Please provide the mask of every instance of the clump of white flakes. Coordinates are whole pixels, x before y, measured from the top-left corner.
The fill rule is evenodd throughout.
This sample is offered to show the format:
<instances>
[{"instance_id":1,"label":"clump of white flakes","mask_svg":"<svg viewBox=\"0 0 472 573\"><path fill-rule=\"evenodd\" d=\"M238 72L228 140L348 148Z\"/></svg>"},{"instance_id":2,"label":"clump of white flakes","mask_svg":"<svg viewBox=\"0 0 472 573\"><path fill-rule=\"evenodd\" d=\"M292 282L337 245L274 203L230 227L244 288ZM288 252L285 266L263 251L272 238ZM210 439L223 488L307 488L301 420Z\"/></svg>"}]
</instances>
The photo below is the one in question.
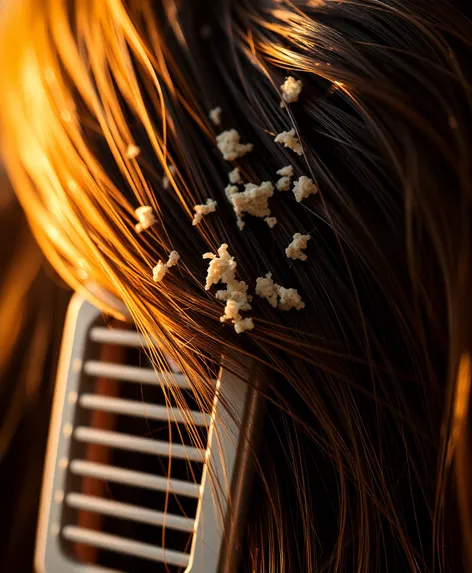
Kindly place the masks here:
<instances>
[{"instance_id":1,"label":"clump of white flakes","mask_svg":"<svg viewBox=\"0 0 472 573\"><path fill-rule=\"evenodd\" d=\"M245 191L231 194L230 197L237 219L238 227L242 230L245 224L242 218L246 212L247 213L256 217L265 218L270 216L269 199L274 195L274 188L271 182L265 181L258 186L252 183L245 184Z\"/></svg>"},{"instance_id":2,"label":"clump of white flakes","mask_svg":"<svg viewBox=\"0 0 472 573\"><path fill-rule=\"evenodd\" d=\"M167 265L169 268L176 265L178 262L180 258L180 256L178 252L174 250L170 252L169 257L167 264Z\"/></svg>"},{"instance_id":3,"label":"clump of white flakes","mask_svg":"<svg viewBox=\"0 0 472 573\"><path fill-rule=\"evenodd\" d=\"M163 189L168 189L170 184L170 181L167 175L164 175L163 179L162 180L162 186L165 188ZM175 176L176 172L175 166L171 165L168 167L170 174L171 172L172 176Z\"/></svg>"},{"instance_id":4,"label":"clump of white flakes","mask_svg":"<svg viewBox=\"0 0 472 573\"><path fill-rule=\"evenodd\" d=\"M216 211L217 202L209 198L205 204L194 205L195 214L192 223L193 226L197 225L202 221L203 216Z\"/></svg>"},{"instance_id":5,"label":"clump of white flakes","mask_svg":"<svg viewBox=\"0 0 472 573\"><path fill-rule=\"evenodd\" d=\"M271 273L267 273L264 277L258 277L256 280L256 288L255 290L256 294L262 298L264 298L270 303L273 308L276 308L278 303L278 287L280 286L273 282Z\"/></svg>"},{"instance_id":6,"label":"clump of white flakes","mask_svg":"<svg viewBox=\"0 0 472 573\"><path fill-rule=\"evenodd\" d=\"M276 187L278 191L289 191L291 183L291 179L293 176L293 168L290 164L278 170L276 173L281 176L276 183Z\"/></svg>"},{"instance_id":7,"label":"clump of white flakes","mask_svg":"<svg viewBox=\"0 0 472 573\"><path fill-rule=\"evenodd\" d=\"M273 308L278 308L281 310L288 311L292 309L300 310L305 308L305 304L302 300L297 290L292 288L286 288L282 287L273 281L271 273L267 273L264 277L258 277L256 280L256 294L262 298L266 299Z\"/></svg>"},{"instance_id":8,"label":"clump of white flakes","mask_svg":"<svg viewBox=\"0 0 472 573\"><path fill-rule=\"evenodd\" d=\"M167 272L169 268L176 265L180 257L179 253L176 251L171 251L167 263L160 261L157 264L153 269L153 279L155 282L159 282L163 279Z\"/></svg>"},{"instance_id":9,"label":"clump of white flakes","mask_svg":"<svg viewBox=\"0 0 472 573\"><path fill-rule=\"evenodd\" d=\"M253 144L240 144L240 135L234 128L223 132L217 136L216 140L218 148L222 154L224 159L228 161L233 161L238 158L242 157L253 150Z\"/></svg>"},{"instance_id":10,"label":"clump of white flakes","mask_svg":"<svg viewBox=\"0 0 472 573\"><path fill-rule=\"evenodd\" d=\"M278 170L276 173L282 177L289 177L289 178L293 177L294 170L292 165L288 165Z\"/></svg>"},{"instance_id":11,"label":"clump of white flakes","mask_svg":"<svg viewBox=\"0 0 472 573\"><path fill-rule=\"evenodd\" d=\"M310 195L318 193L318 189L313 180L305 176L301 176L294 184L293 191L296 201L300 202L310 196Z\"/></svg>"},{"instance_id":12,"label":"clump of white flakes","mask_svg":"<svg viewBox=\"0 0 472 573\"><path fill-rule=\"evenodd\" d=\"M277 223L278 222L276 217L266 217L264 220L269 227L271 228L275 227L275 226Z\"/></svg>"},{"instance_id":13,"label":"clump of white flakes","mask_svg":"<svg viewBox=\"0 0 472 573\"><path fill-rule=\"evenodd\" d=\"M254 326L253 318L252 317L249 317L245 318L238 318L234 321L234 325L236 333L239 334L244 332L248 330L253 330Z\"/></svg>"},{"instance_id":14,"label":"clump of white flakes","mask_svg":"<svg viewBox=\"0 0 472 573\"><path fill-rule=\"evenodd\" d=\"M293 240L288 246L285 250L286 256L291 259L298 259L302 261L306 261L308 256L301 251L307 248L307 244L310 239L310 235L303 235L299 233L293 234Z\"/></svg>"},{"instance_id":15,"label":"clump of white flakes","mask_svg":"<svg viewBox=\"0 0 472 573\"><path fill-rule=\"evenodd\" d=\"M295 129L291 129L290 131L281 132L275 137L274 142L282 144L287 148L289 148L299 155L303 155L303 149L301 144L298 138L295 133Z\"/></svg>"},{"instance_id":16,"label":"clump of white flakes","mask_svg":"<svg viewBox=\"0 0 472 573\"><path fill-rule=\"evenodd\" d=\"M298 80L291 76L289 76L281 86L282 94L282 98L281 107L284 107L286 103L292 103L297 101L302 90L303 86L302 81Z\"/></svg>"},{"instance_id":17,"label":"clump of white flakes","mask_svg":"<svg viewBox=\"0 0 472 573\"><path fill-rule=\"evenodd\" d=\"M209 112L209 117L213 124L217 126L221 125L221 117L222 111L221 107L216 107Z\"/></svg>"},{"instance_id":18,"label":"clump of white flakes","mask_svg":"<svg viewBox=\"0 0 472 573\"><path fill-rule=\"evenodd\" d=\"M278 290L278 294L280 298L278 308L281 310L288 311L294 309L299 310L304 309L306 305L302 300L297 290L292 288L285 288L279 286Z\"/></svg>"},{"instance_id":19,"label":"clump of white flakes","mask_svg":"<svg viewBox=\"0 0 472 573\"><path fill-rule=\"evenodd\" d=\"M157 222L154 216L153 209L151 206L141 206L136 209L135 212L139 222L135 226L135 231L140 234L142 231L147 229Z\"/></svg>"},{"instance_id":20,"label":"clump of white flakes","mask_svg":"<svg viewBox=\"0 0 472 573\"><path fill-rule=\"evenodd\" d=\"M229 180L232 185L240 184L242 181L238 166L229 173Z\"/></svg>"},{"instance_id":21,"label":"clump of white flakes","mask_svg":"<svg viewBox=\"0 0 472 573\"><path fill-rule=\"evenodd\" d=\"M127 148L126 153L126 157L129 159L133 159L137 157L140 153L140 148L134 144L130 144Z\"/></svg>"},{"instance_id":22,"label":"clump of white flakes","mask_svg":"<svg viewBox=\"0 0 472 573\"><path fill-rule=\"evenodd\" d=\"M284 176L284 177L279 178L277 182L276 183L276 187L278 191L287 191L290 189L291 183L291 178L289 177Z\"/></svg>"},{"instance_id":23,"label":"clump of white flakes","mask_svg":"<svg viewBox=\"0 0 472 573\"><path fill-rule=\"evenodd\" d=\"M204 254L202 259L210 259L211 261L208 268L205 290L209 290L212 285L221 281L225 283L232 282L235 278L235 271L237 264L233 257L228 252L228 244L222 244L218 250L216 255L210 252Z\"/></svg>"},{"instance_id":24,"label":"clump of white flakes","mask_svg":"<svg viewBox=\"0 0 472 573\"><path fill-rule=\"evenodd\" d=\"M237 264L233 257L228 253L228 244L222 244L219 248L216 255L210 252L204 254L203 259L210 259L205 287L205 290L209 290L212 285L221 282L227 285L227 289L217 291L216 296L218 300L226 301L225 310L224 314L220 318L221 322L231 321L234 325L235 330L238 334L254 328L253 318L243 318L240 313L242 311L247 311L252 309L250 303L253 298L247 295L248 285L243 281L236 280L236 270Z\"/></svg>"}]
</instances>

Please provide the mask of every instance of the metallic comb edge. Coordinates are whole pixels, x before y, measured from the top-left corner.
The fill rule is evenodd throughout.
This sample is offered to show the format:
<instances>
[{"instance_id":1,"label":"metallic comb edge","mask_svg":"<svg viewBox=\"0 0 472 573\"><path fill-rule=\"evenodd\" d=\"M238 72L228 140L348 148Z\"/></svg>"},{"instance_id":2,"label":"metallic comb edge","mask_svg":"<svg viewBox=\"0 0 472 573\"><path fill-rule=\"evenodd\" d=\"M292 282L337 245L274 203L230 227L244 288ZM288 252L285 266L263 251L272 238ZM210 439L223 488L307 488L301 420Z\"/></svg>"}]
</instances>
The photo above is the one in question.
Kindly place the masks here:
<instances>
[{"instance_id":1,"label":"metallic comb edge","mask_svg":"<svg viewBox=\"0 0 472 573\"><path fill-rule=\"evenodd\" d=\"M199 500L196 518L192 526L190 519L162 515L153 511L100 500L98 510L126 515L152 523L170 519L169 527L195 530L190 553L174 551L71 525L63 525L63 513L68 511L64 501L66 497L69 504L80 503L87 506L87 500L67 491L66 472L71 456L75 414L78 406L80 385L88 345L90 331L101 315L100 311L78 295L74 295L67 314L60 356L49 435L38 524L35 560L37 573L123 573L114 569L81 563L71 557L64 551L61 539L70 540L122 553L135 554L156 561L183 566L188 573L231 573L240 559L240 546L253 470L252 453L257 439L262 408L262 400L256 390L256 375L246 363L241 366L245 379L223 367L218 378L213 410L209 420L209 436L201 485L197 487ZM152 440L132 437L132 447L148 451ZM198 448L184 447L198 460ZM106 474L117 480L121 476L112 469ZM93 473L94 469L90 464L81 470ZM195 484L183 482L184 491ZM101 435L100 439L112 440L113 436ZM149 382L147 372L141 383ZM184 448L179 455L185 455ZM162 484L156 483L159 490Z\"/></svg>"}]
</instances>

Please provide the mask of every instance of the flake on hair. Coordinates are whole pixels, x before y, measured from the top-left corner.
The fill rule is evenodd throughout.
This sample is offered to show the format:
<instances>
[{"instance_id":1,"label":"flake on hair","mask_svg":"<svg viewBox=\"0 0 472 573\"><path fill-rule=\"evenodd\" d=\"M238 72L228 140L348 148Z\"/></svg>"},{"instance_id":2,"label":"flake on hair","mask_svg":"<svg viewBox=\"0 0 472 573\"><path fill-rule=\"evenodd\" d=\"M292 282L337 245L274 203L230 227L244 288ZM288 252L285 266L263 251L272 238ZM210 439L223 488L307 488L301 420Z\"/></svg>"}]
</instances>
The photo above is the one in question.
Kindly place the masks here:
<instances>
[{"instance_id":1,"label":"flake on hair","mask_svg":"<svg viewBox=\"0 0 472 573\"><path fill-rule=\"evenodd\" d=\"M254 329L254 325L253 318L249 317L247 318L240 318L234 321L234 325L236 333L239 334L249 330L250 331Z\"/></svg>"},{"instance_id":2,"label":"flake on hair","mask_svg":"<svg viewBox=\"0 0 472 573\"><path fill-rule=\"evenodd\" d=\"M281 107L283 107L287 104L296 102L298 99L303 87L302 81L298 80L291 76L288 76L283 84L280 86L282 91L282 98Z\"/></svg>"},{"instance_id":3,"label":"flake on hair","mask_svg":"<svg viewBox=\"0 0 472 573\"><path fill-rule=\"evenodd\" d=\"M281 177L276 183L276 187L278 191L290 191L291 181L290 177L284 176L286 177Z\"/></svg>"},{"instance_id":4,"label":"flake on hair","mask_svg":"<svg viewBox=\"0 0 472 573\"><path fill-rule=\"evenodd\" d=\"M242 157L253 150L253 144L240 144L240 135L234 128L223 132L218 135L216 139L218 148L226 161L233 161L238 158Z\"/></svg>"},{"instance_id":5,"label":"flake on hair","mask_svg":"<svg viewBox=\"0 0 472 573\"><path fill-rule=\"evenodd\" d=\"M288 165L278 170L276 173L282 177L286 177L290 178L293 177L294 170L292 165Z\"/></svg>"},{"instance_id":6,"label":"flake on hair","mask_svg":"<svg viewBox=\"0 0 472 573\"><path fill-rule=\"evenodd\" d=\"M178 262L180 258L180 256L178 252L174 250L170 252L168 261L167 263L167 267L169 267L169 268L176 265Z\"/></svg>"},{"instance_id":7,"label":"flake on hair","mask_svg":"<svg viewBox=\"0 0 472 573\"><path fill-rule=\"evenodd\" d=\"M310 239L310 235L303 235L299 233L293 234L293 240L288 246L285 251L287 258L293 259L297 259L303 261L307 261L307 255L302 252L303 250L307 248L307 244Z\"/></svg>"},{"instance_id":8,"label":"flake on hair","mask_svg":"<svg viewBox=\"0 0 472 573\"><path fill-rule=\"evenodd\" d=\"M318 187L314 184L313 180L305 176L301 176L294 184L293 189L293 193L297 202L300 202L308 197L313 194L318 194Z\"/></svg>"},{"instance_id":9,"label":"flake on hair","mask_svg":"<svg viewBox=\"0 0 472 573\"><path fill-rule=\"evenodd\" d=\"M274 195L274 188L272 182L264 181L259 186L252 183L245 184L245 191L231 194L230 197L237 219L239 229L244 228L243 216L247 213L256 217L263 218L269 217L271 213L269 206L269 199Z\"/></svg>"},{"instance_id":10,"label":"flake on hair","mask_svg":"<svg viewBox=\"0 0 472 573\"><path fill-rule=\"evenodd\" d=\"M215 126L219 126L221 123L221 119L222 111L221 107L216 107L209 112L209 117L212 122Z\"/></svg>"},{"instance_id":11,"label":"flake on hair","mask_svg":"<svg viewBox=\"0 0 472 573\"><path fill-rule=\"evenodd\" d=\"M229 172L229 179L230 183L234 185L239 184L242 182L241 176L238 167L235 168Z\"/></svg>"},{"instance_id":12,"label":"flake on hair","mask_svg":"<svg viewBox=\"0 0 472 573\"><path fill-rule=\"evenodd\" d=\"M294 309L299 310L304 309L306 305L302 300L297 290L293 288L286 288L279 286L278 289L278 294L280 298L278 306L280 310L288 311Z\"/></svg>"},{"instance_id":13,"label":"flake on hair","mask_svg":"<svg viewBox=\"0 0 472 573\"><path fill-rule=\"evenodd\" d=\"M299 155L303 155L303 149L301 144L298 138L295 133L295 129L290 129L292 130L282 132L277 135L274 140L276 143L283 144L283 146L292 150Z\"/></svg>"},{"instance_id":14,"label":"flake on hair","mask_svg":"<svg viewBox=\"0 0 472 573\"><path fill-rule=\"evenodd\" d=\"M232 321L236 332L241 333L247 330L251 330L255 327L252 318L243 318L240 313L242 311L247 311L252 309L250 303L253 298L247 295L248 285L243 281L236 281L236 270L237 264L233 257L228 252L228 244L222 244L219 248L216 255L210 252L204 254L202 258L210 260L205 287L208 291L212 285L222 282L228 286L225 290L218 290L215 296L219 300L226 301L225 310L224 314L220 318L220 322Z\"/></svg>"},{"instance_id":15,"label":"flake on hair","mask_svg":"<svg viewBox=\"0 0 472 573\"><path fill-rule=\"evenodd\" d=\"M215 200L208 198L205 204L194 205L195 214L192 223L193 226L198 225L201 221L203 217L208 214L216 211L217 202Z\"/></svg>"},{"instance_id":16,"label":"flake on hair","mask_svg":"<svg viewBox=\"0 0 472 573\"><path fill-rule=\"evenodd\" d=\"M266 217L264 220L266 223L270 228L274 228L275 226L278 222L276 217Z\"/></svg>"},{"instance_id":17,"label":"flake on hair","mask_svg":"<svg viewBox=\"0 0 472 573\"><path fill-rule=\"evenodd\" d=\"M147 229L157 222L154 216L153 209L151 206L141 206L134 210L139 222L135 226L135 231L140 234L142 231Z\"/></svg>"},{"instance_id":18,"label":"flake on hair","mask_svg":"<svg viewBox=\"0 0 472 573\"><path fill-rule=\"evenodd\" d=\"M256 280L256 287L255 291L258 296L267 300L273 308L279 308L280 310L287 311L294 309L299 310L305 308L305 304L302 300L296 289L283 287L273 281L272 277L272 273L268 272L264 277L258 277Z\"/></svg>"},{"instance_id":19,"label":"flake on hair","mask_svg":"<svg viewBox=\"0 0 472 573\"><path fill-rule=\"evenodd\" d=\"M170 252L169 257L167 263L163 263L161 259L153 269L153 280L156 282L161 282L165 276L168 271L168 269L174 266L179 262L180 256L178 252L174 250Z\"/></svg>"},{"instance_id":20,"label":"flake on hair","mask_svg":"<svg viewBox=\"0 0 472 573\"><path fill-rule=\"evenodd\" d=\"M126 157L129 159L133 159L137 157L140 153L140 151L141 151L139 147L133 144L129 144L127 148L126 153Z\"/></svg>"},{"instance_id":21,"label":"flake on hair","mask_svg":"<svg viewBox=\"0 0 472 573\"><path fill-rule=\"evenodd\" d=\"M256 280L256 286L255 293L260 297L266 299L270 303L273 308L276 308L278 303L278 289L279 285L275 283L272 279L272 273L268 272L264 277L258 277Z\"/></svg>"}]
</instances>

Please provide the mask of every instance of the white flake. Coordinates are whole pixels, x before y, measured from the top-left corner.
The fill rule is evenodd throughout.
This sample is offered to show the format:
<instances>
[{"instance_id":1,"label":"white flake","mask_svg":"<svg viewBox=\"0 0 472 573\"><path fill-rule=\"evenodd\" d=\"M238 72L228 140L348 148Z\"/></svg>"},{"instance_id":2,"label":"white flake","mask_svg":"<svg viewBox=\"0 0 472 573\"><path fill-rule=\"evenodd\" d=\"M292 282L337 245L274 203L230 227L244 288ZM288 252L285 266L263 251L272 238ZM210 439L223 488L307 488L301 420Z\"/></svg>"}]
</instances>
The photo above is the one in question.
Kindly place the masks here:
<instances>
[{"instance_id":1,"label":"white flake","mask_svg":"<svg viewBox=\"0 0 472 573\"><path fill-rule=\"evenodd\" d=\"M244 228L244 222L241 218L247 213L256 217L265 218L270 216L269 199L274 195L274 188L271 182L264 181L259 186L251 183L246 184L244 191L231 194L230 197L237 218L239 229Z\"/></svg>"},{"instance_id":2,"label":"white flake","mask_svg":"<svg viewBox=\"0 0 472 573\"><path fill-rule=\"evenodd\" d=\"M126 153L126 157L129 159L133 159L137 157L140 153L140 148L134 144L130 144L127 148Z\"/></svg>"},{"instance_id":3,"label":"white flake","mask_svg":"<svg viewBox=\"0 0 472 573\"><path fill-rule=\"evenodd\" d=\"M229 173L229 180L232 185L240 184L242 181L238 166Z\"/></svg>"},{"instance_id":4,"label":"white flake","mask_svg":"<svg viewBox=\"0 0 472 573\"><path fill-rule=\"evenodd\" d=\"M221 107L216 107L209 112L209 117L213 124L217 126L221 125L221 117L222 111Z\"/></svg>"},{"instance_id":5,"label":"white flake","mask_svg":"<svg viewBox=\"0 0 472 573\"><path fill-rule=\"evenodd\" d=\"M289 178L293 177L293 171L294 173L293 166L289 165L278 170L276 173L282 177L289 177Z\"/></svg>"},{"instance_id":6,"label":"white flake","mask_svg":"<svg viewBox=\"0 0 472 573\"><path fill-rule=\"evenodd\" d=\"M174 250L170 252L169 257L167 263L163 263L161 259L153 269L153 279L156 283L162 281L168 270L170 268L178 263L180 256L178 252Z\"/></svg>"},{"instance_id":7,"label":"white flake","mask_svg":"<svg viewBox=\"0 0 472 573\"><path fill-rule=\"evenodd\" d=\"M277 223L278 222L276 217L266 217L264 220L266 223L270 228L274 228Z\"/></svg>"},{"instance_id":8,"label":"white flake","mask_svg":"<svg viewBox=\"0 0 472 573\"><path fill-rule=\"evenodd\" d=\"M286 176L285 177L281 177L276 183L276 187L278 191L289 191L290 189L291 182L291 178Z\"/></svg>"},{"instance_id":9,"label":"white flake","mask_svg":"<svg viewBox=\"0 0 472 573\"><path fill-rule=\"evenodd\" d=\"M296 79L289 75L281 86L282 94L282 98L283 100L281 104L282 108L286 103L292 103L297 101L302 90L303 86L302 81Z\"/></svg>"},{"instance_id":10,"label":"white flake","mask_svg":"<svg viewBox=\"0 0 472 573\"><path fill-rule=\"evenodd\" d=\"M216 255L210 252L203 255L203 259L210 259L207 275L205 289L209 290L211 286L221 281L227 285L227 289L217 291L216 296L218 300L226 301L225 310L224 314L220 318L220 322L232 321L236 332L240 333L254 328L254 324L252 318L243 318L239 312L251 310L250 303L253 298L247 295L248 285L243 281L237 281L235 276L237 264L233 257L228 252L228 244L222 244L219 248Z\"/></svg>"},{"instance_id":11,"label":"white flake","mask_svg":"<svg viewBox=\"0 0 472 573\"><path fill-rule=\"evenodd\" d=\"M287 148L289 148L299 155L303 155L303 149L301 144L298 138L295 133L295 129L292 129L289 131L282 132L275 137L274 142L282 144Z\"/></svg>"},{"instance_id":12,"label":"white flake","mask_svg":"<svg viewBox=\"0 0 472 573\"><path fill-rule=\"evenodd\" d=\"M318 189L313 180L305 176L301 176L294 184L293 191L296 201L300 202L310 196L310 195L318 193Z\"/></svg>"},{"instance_id":13,"label":"white flake","mask_svg":"<svg viewBox=\"0 0 472 573\"><path fill-rule=\"evenodd\" d=\"M267 273L264 277L258 277L256 280L256 294L262 298L266 299L273 308L277 307L281 310L286 311L293 309L300 310L305 308L305 304L302 300L296 289L290 288L284 288L273 281L271 273Z\"/></svg>"},{"instance_id":14,"label":"white flake","mask_svg":"<svg viewBox=\"0 0 472 573\"><path fill-rule=\"evenodd\" d=\"M234 128L223 132L218 135L216 139L218 148L222 154L224 159L228 161L233 161L236 159L245 155L253 150L253 144L240 144L240 135Z\"/></svg>"},{"instance_id":15,"label":"white flake","mask_svg":"<svg viewBox=\"0 0 472 573\"><path fill-rule=\"evenodd\" d=\"M292 309L300 310L305 308L305 304L302 300L297 290L292 288L285 288L279 286L278 290L278 294L280 299L278 307L280 310L288 311Z\"/></svg>"},{"instance_id":16,"label":"white flake","mask_svg":"<svg viewBox=\"0 0 472 573\"><path fill-rule=\"evenodd\" d=\"M205 204L194 205L195 215L191 225L197 225L202 221L203 216L216 211L217 201L208 198Z\"/></svg>"},{"instance_id":17,"label":"white flake","mask_svg":"<svg viewBox=\"0 0 472 573\"><path fill-rule=\"evenodd\" d=\"M276 309L278 302L278 287L280 286L273 282L271 273L267 273L264 277L258 277L256 280L256 287L255 291L257 295L268 300L272 307Z\"/></svg>"},{"instance_id":18,"label":"white flake","mask_svg":"<svg viewBox=\"0 0 472 573\"><path fill-rule=\"evenodd\" d=\"M303 235L299 233L293 234L293 240L288 246L285 251L287 258L296 259L303 261L307 261L307 255L302 252L303 250L307 248L307 244L310 239L310 235Z\"/></svg>"},{"instance_id":19,"label":"white flake","mask_svg":"<svg viewBox=\"0 0 472 573\"><path fill-rule=\"evenodd\" d=\"M140 234L142 231L147 229L157 222L154 216L153 209L151 206L140 206L135 210L135 214L139 222L135 226L135 231Z\"/></svg>"}]
</instances>

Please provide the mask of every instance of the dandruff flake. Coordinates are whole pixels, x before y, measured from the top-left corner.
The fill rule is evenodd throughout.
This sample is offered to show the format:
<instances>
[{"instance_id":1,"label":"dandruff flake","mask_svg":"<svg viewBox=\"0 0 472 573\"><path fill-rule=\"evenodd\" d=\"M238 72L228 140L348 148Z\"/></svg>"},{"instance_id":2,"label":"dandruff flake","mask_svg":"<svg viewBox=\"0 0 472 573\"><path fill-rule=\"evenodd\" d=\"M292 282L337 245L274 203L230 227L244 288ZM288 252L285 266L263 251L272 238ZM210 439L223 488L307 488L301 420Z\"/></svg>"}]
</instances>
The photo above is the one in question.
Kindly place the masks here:
<instances>
[{"instance_id":1,"label":"dandruff flake","mask_svg":"<svg viewBox=\"0 0 472 573\"><path fill-rule=\"evenodd\" d=\"M212 285L221 281L227 283L235 280L235 271L237 264L233 257L228 253L228 244L224 243L218 248L217 255L210 252L208 252L203 255L203 259L209 259L210 261L207 273L207 277L205 286L205 290L209 290Z\"/></svg>"},{"instance_id":2,"label":"dandruff flake","mask_svg":"<svg viewBox=\"0 0 472 573\"><path fill-rule=\"evenodd\" d=\"M140 206L135 210L135 214L138 219L138 223L134 226L137 233L139 233L147 229L157 222L156 221L153 211L153 208L150 206Z\"/></svg>"},{"instance_id":3,"label":"dandruff flake","mask_svg":"<svg viewBox=\"0 0 472 573\"><path fill-rule=\"evenodd\" d=\"M170 268L174 266L179 262L180 256L178 252L174 250L170 252L167 263L160 260L157 264L152 270L153 274L153 280L156 282L161 282Z\"/></svg>"},{"instance_id":4,"label":"dandruff flake","mask_svg":"<svg viewBox=\"0 0 472 573\"><path fill-rule=\"evenodd\" d=\"M276 183L276 187L278 191L290 191L291 181L290 177L284 176L286 177L281 177Z\"/></svg>"},{"instance_id":5,"label":"dandruff flake","mask_svg":"<svg viewBox=\"0 0 472 573\"><path fill-rule=\"evenodd\" d=\"M310 195L318 193L318 189L313 180L305 176L301 176L294 184L293 189L293 193L297 202L300 202L305 199L309 197Z\"/></svg>"},{"instance_id":6,"label":"dandruff flake","mask_svg":"<svg viewBox=\"0 0 472 573\"><path fill-rule=\"evenodd\" d=\"M228 253L228 244L222 244L219 248L216 255L210 252L203 255L203 258L210 260L205 288L207 290L214 284L221 282L226 283L227 289L217 291L216 296L218 300L226 301L224 314L220 318L220 322L232 321L236 332L241 333L247 330L252 330L254 327L253 318L243 318L239 312L251 310L250 302L253 298L247 295L248 285L243 281L237 281L235 276L237 264L233 257Z\"/></svg>"},{"instance_id":7,"label":"dandruff flake","mask_svg":"<svg viewBox=\"0 0 472 573\"><path fill-rule=\"evenodd\" d=\"M274 228L275 226L278 222L276 217L266 217L264 220L266 223L270 228Z\"/></svg>"},{"instance_id":8,"label":"dandruff flake","mask_svg":"<svg viewBox=\"0 0 472 573\"><path fill-rule=\"evenodd\" d=\"M284 147L288 148L292 150L299 155L303 155L303 149L301 144L298 138L295 133L295 129L290 129L292 130L282 132L277 135L274 140L277 143L284 145Z\"/></svg>"},{"instance_id":9,"label":"dandruff flake","mask_svg":"<svg viewBox=\"0 0 472 573\"><path fill-rule=\"evenodd\" d=\"M281 310L288 311L293 309L300 310L305 309L305 304L302 300L297 290L292 288L285 288L279 286L278 290L278 294L280 298L278 308Z\"/></svg>"},{"instance_id":10,"label":"dandruff flake","mask_svg":"<svg viewBox=\"0 0 472 573\"><path fill-rule=\"evenodd\" d=\"M293 240L288 246L285 250L286 256L291 259L305 261L307 260L307 255L303 253L303 250L307 248L307 244L310 239L310 235L303 235L299 233L293 234Z\"/></svg>"},{"instance_id":11,"label":"dandruff flake","mask_svg":"<svg viewBox=\"0 0 472 573\"><path fill-rule=\"evenodd\" d=\"M180 258L180 256L178 252L174 250L170 252L168 261L167 263L167 267L169 267L169 268L176 265L178 262Z\"/></svg>"},{"instance_id":12,"label":"dandruff flake","mask_svg":"<svg viewBox=\"0 0 472 573\"><path fill-rule=\"evenodd\" d=\"M276 173L282 177L286 177L290 178L293 177L294 170L292 165L288 165L278 170Z\"/></svg>"},{"instance_id":13,"label":"dandruff flake","mask_svg":"<svg viewBox=\"0 0 472 573\"><path fill-rule=\"evenodd\" d=\"M288 76L285 81L280 87L282 92L282 106L286 103L292 103L297 101L302 90L303 86L302 81L298 80L291 76Z\"/></svg>"},{"instance_id":14,"label":"dandruff flake","mask_svg":"<svg viewBox=\"0 0 472 573\"><path fill-rule=\"evenodd\" d=\"M267 300L273 308L276 308L278 303L278 291L279 285L275 283L272 279L272 273L268 272L264 277L258 277L256 280L256 287L255 291L258 296Z\"/></svg>"},{"instance_id":15,"label":"dandruff flake","mask_svg":"<svg viewBox=\"0 0 472 573\"><path fill-rule=\"evenodd\" d=\"M137 157L140 153L140 151L141 151L139 147L133 144L129 144L127 148L126 153L126 157L129 159L133 159Z\"/></svg>"},{"instance_id":16,"label":"dandruff flake","mask_svg":"<svg viewBox=\"0 0 472 573\"><path fill-rule=\"evenodd\" d=\"M242 157L253 150L253 144L240 144L240 135L234 128L220 133L216 138L218 148L226 161L233 161L238 158Z\"/></svg>"},{"instance_id":17,"label":"dandruff flake","mask_svg":"<svg viewBox=\"0 0 472 573\"><path fill-rule=\"evenodd\" d=\"M280 310L287 311L294 309L299 310L305 308L305 304L302 300L297 290L293 288L285 288L274 282L272 278L272 273L268 272L264 277L258 277L256 280L256 295L267 300L272 307Z\"/></svg>"},{"instance_id":18,"label":"dandruff flake","mask_svg":"<svg viewBox=\"0 0 472 573\"><path fill-rule=\"evenodd\" d=\"M243 192L233 193L230 197L236 215L238 220L238 227L240 222L245 223L241 220L245 213L261 218L270 217L271 212L269 206L269 199L274 195L274 188L271 182L265 181L258 186L252 183L246 184Z\"/></svg>"},{"instance_id":19,"label":"dandruff flake","mask_svg":"<svg viewBox=\"0 0 472 573\"><path fill-rule=\"evenodd\" d=\"M193 227L199 224L204 216L216 211L217 202L209 198L205 204L194 205L195 214L192 223Z\"/></svg>"},{"instance_id":20,"label":"dandruff flake","mask_svg":"<svg viewBox=\"0 0 472 573\"><path fill-rule=\"evenodd\" d=\"M241 183L242 181L239 169L238 166L231 171L229 173L229 180L232 185L236 185Z\"/></svg>"},{"instance_id":21,"label":"dandruff flake","mask_svg":"<svg viewBox=\"0 0 472 573\"><path fill-rule=\"evenodd\" d=\"M209 112L209 117L213 124L217 126L221 125L221 119L222 111L221 107L216 107Z\"/></svg>"}]
</instances>

